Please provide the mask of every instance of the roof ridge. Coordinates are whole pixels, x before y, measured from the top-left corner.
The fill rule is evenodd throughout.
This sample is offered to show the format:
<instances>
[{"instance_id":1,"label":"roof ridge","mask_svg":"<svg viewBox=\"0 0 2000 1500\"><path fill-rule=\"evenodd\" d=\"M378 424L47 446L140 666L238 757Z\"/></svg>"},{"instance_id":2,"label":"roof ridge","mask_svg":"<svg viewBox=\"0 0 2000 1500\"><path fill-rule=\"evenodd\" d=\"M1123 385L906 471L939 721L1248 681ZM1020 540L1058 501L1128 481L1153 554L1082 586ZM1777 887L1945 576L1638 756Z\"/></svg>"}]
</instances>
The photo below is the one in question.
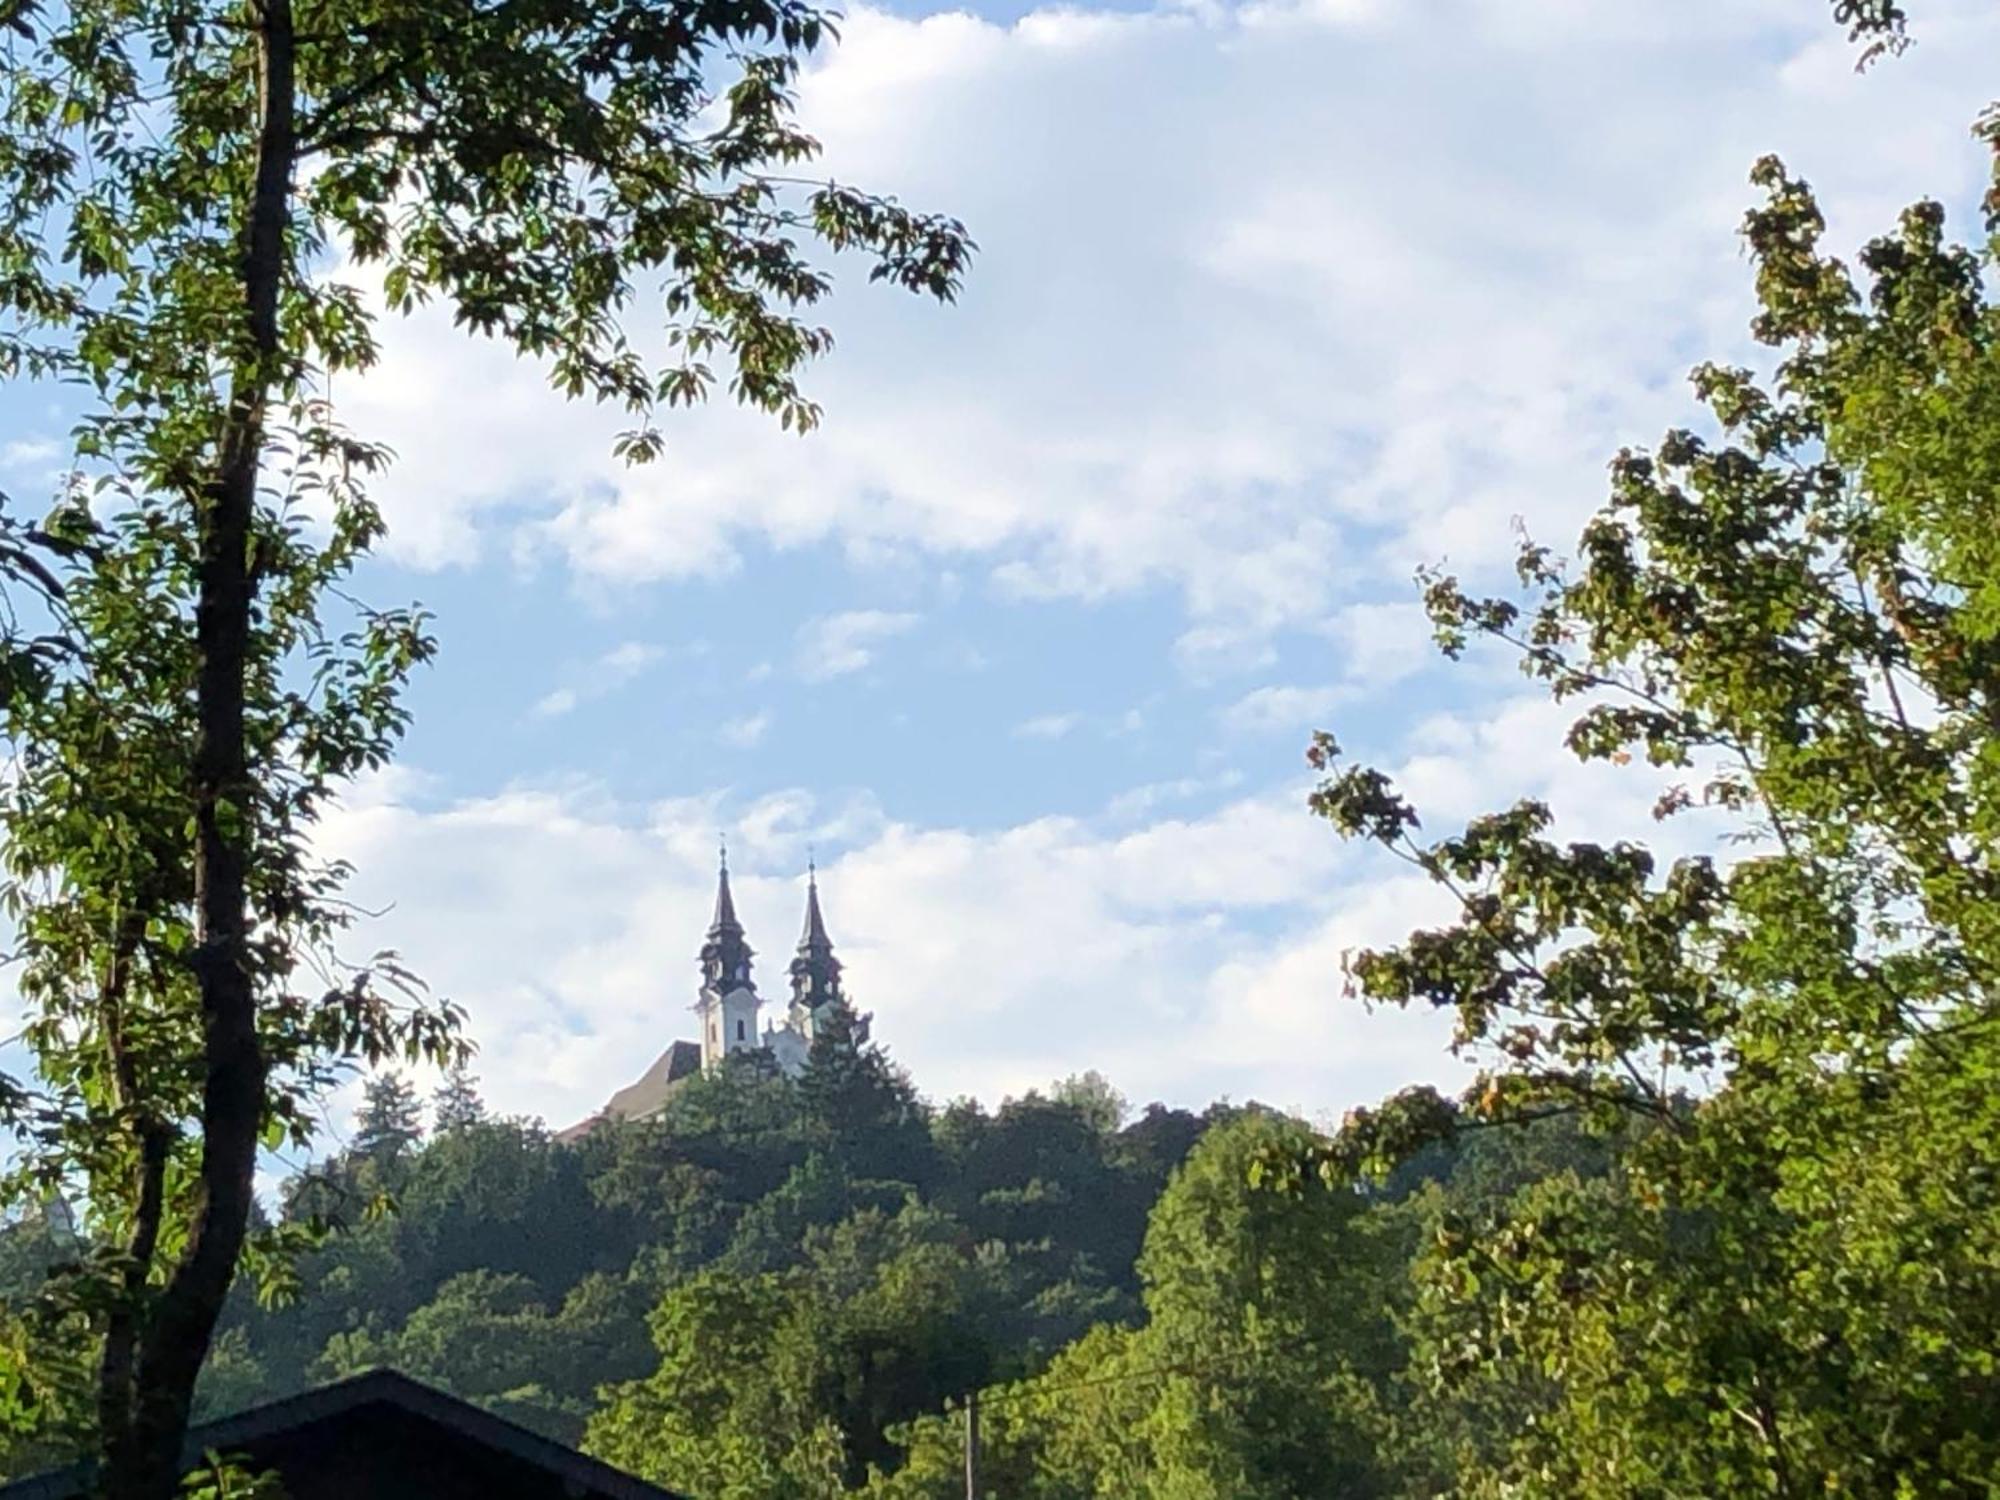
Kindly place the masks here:
<instances>
[{"instance_id":1,"label":"roof ridge","mask_svg":"<svg viewBox=\"0 0 2000 1500\"><path fill-rule=\"evenodd\" d=\"M276 1399L189 1429L182 1450L182 1468L192 1468L207 1452L235 1450L260 1439L374 1404L387 1404L446 1427L464 1437L616 1500L687 1500L683 1497L392 1368L380 1367L332 1383ZM96 1473L95 1461L86 1461L0 1486L0 1500L75 1500L88 1489Z\"/></svg>"}]
</instances>

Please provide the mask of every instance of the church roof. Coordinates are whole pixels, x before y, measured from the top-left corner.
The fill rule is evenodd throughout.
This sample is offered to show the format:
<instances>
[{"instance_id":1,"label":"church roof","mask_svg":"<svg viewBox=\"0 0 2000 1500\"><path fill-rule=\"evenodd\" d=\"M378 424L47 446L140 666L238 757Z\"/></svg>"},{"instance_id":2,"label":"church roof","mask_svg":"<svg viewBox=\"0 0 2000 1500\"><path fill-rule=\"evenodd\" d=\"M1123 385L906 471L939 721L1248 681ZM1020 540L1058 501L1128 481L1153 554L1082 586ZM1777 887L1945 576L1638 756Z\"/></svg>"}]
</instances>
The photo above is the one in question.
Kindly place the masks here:
<instances>
[{"instance_id":1,"label":"church roof","mask_svg":"<svg viewBox=\"0 0 2000 1500\"><path fill-rule=\"evenodd\" d=\"M734 1007L747 1003L752 1017L761 1003L749 970L753 954L735 910L725 852L720 864L714 917L700 956L704 988L695 1009L704 1013L704 1026L713 1025L710 1009L718 1004ZM830 1004L846 1004L841 988L841 963L835 955L819 897L815 867L809 864L806 912L796 956L789 966L792 987L791 1018L775 1032L767 1028L765 1045L796 1023L802 1010L809 1017ZM570 1142L583 1138L605 1120L642 1120L660 1111L680 1081L702 1070L705 1049L698 1042L678 1041L665 1050L639 1079L615 1093L600 1112L558 1134L557 1141ZM720 1052L739 1050L755 1041L741 1029L752 1022L731 1010L729 1023L738 1035L726 1039L711 1030L708 1042ZM867 1017L858 1017L856 1035L865 1038ZM797 1034L810 1037L810 1028Z\"/></svg>"},{"instance_id":2,"label":"church roof","mask_svg":"<svg viewBox=\"0 0 2000 1500\"><path fill-rule=\"evenodd\" d=\"M693 1041L679 1040L671 1044L639 1079L613 1095L605 1110L616 1118L641 1118L656 1111L665 1102L672 1085L701 1070L701 1051L699 1045Z\"/></svg>"},{"instance_id":3,"label":"church roof","mask_svg":"<svg viewBox=\"0 0 2000 1500\"><path fill-rule=\"evenodd\" d=\"M615 1093L599 1113L558 1134L558 1141L569 1142L585 1136L605 1119L626 1120L643 1119L657 1112L682 1080L701 1070L701 1048L696 1042L680 1040L671 1044L636 1081Z\"/></svg>"}]
</instances>

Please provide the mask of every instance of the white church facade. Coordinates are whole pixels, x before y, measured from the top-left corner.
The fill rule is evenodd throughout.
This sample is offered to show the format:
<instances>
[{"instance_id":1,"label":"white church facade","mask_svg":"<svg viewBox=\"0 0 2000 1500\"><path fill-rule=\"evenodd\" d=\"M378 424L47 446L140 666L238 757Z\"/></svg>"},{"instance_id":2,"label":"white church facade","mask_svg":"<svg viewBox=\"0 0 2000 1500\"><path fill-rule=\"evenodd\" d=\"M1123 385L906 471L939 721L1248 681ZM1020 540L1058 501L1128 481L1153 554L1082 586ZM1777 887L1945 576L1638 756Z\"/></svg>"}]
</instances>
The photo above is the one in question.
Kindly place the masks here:
<instances>
[{"instance_id":1,"label":"white church facade","mask_svg":"<svg viewBox=\"0 0 2000 1500\"><path fill-rule=\"evenodd\" d=\"M702 980L694 1010L699 1021L701 1065L711 1070L731 1053L760 1048L769 1052L783 1074L796 1077L804 1068L818 1024L830 1007L845 1004L839 964L822 915L815 870L809 870L806 913L801 937L788 971L790 1000L776 1024L759 1025L763 1000L756 989L752 968L754 952L736 915L726 861L721 867L714 917L699 958ZM856 1031L865 1038L866 1020L860 1020Z\"/></svg>"},{"instance_id":2,"label":"white church facade","mask_svg":"<svg viewBox=\"0 0 2000 1500\"><path fill-rule=\"evenodd\" d=\"M790 995L783 1012L769 1023L762 1019L764 1000L757 990L753 970L754 954L735 909L725 855L720 869L714 915L699 955L701 982L693 1007L700 1039L673 1042L637 1080L615 1093L599 1113L559 1134L558 1139L576 1140L607 1119L638 1120L658 1112L677 1084L697 1071L711 1071L733 1054L754 1051L766 1052L781 1074L796 1078L805 1068L817 1032L834 1007L846 1007L840 964L825 926L814 869L809 867L806 910L802 933L788 972ZM866 1042L870 1017L854 1016L853 1033L856 1044Z\"/></svg>"}]
</instances>

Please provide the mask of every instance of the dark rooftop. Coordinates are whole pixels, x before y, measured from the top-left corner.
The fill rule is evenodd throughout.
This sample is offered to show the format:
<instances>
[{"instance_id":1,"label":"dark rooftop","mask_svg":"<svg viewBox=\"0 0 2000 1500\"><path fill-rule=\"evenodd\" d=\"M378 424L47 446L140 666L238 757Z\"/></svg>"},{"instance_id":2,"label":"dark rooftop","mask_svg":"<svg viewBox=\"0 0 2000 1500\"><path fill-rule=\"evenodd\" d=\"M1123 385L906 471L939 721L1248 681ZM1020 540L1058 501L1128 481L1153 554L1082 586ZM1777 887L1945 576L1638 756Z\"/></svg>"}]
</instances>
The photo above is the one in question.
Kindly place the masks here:
<instances>
[{"instance_id":1,"label":"dark rooftop","mask_svg":"<svg viewBox=\"0 0 2000 1500\"><path fill-rule=\"evenodd\" d=\"M393 1371L376 1371L192 1428L182 1454L190 1470L209 1453L242 1455L256 1469L277 1472L290 1500L331 1500L365 1496L373 1500L676 1500L685 1499ZM75 1500L88 1492L93 1475L91 1465L82 1464L0 1486L0 1500Z\"/></svg>"}]
</instances>

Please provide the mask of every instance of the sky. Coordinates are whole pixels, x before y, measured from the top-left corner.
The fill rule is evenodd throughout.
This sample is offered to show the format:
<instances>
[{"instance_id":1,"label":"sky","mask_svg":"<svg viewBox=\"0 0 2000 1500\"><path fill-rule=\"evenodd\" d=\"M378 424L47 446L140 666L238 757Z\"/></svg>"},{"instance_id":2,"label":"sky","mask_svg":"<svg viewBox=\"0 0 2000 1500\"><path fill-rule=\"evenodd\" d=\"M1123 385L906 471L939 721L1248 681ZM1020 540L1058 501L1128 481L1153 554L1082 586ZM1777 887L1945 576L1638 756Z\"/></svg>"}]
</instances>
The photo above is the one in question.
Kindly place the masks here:
<instances>
[{"instance_id":1,"label":"sky","mask_svg":"<svg viewBox=\"0 0 2000 1500\"><path fill-rule=\"evenodd\" d=\"M370 910L348 956L388 947L468 1012L489 1104L566 1126L686 1036L722 836L766 996L782 996L811 854L851 994L927 1096L1000 1098L1095 1068L1137 1103L1257 1099L1325 1119L1412 1082L1459 1082L1444 1017L1370 1012L1342 995L1341 955L1447 915L1419 878L1311 817L1303 749L1315 727L1400 777L1434 830L1529 793L1553 800L1563 834L1647 834L1653 789L1634 773L1576 766L1559 749L1565 718L1499 659L1444 663L1431 653L1412 575L1424 563L1503 587L1518 527L1561 548L1604 497L1610 455L1697 417L1685 372L1705 357L1750 362L1751 275L1737 234L1756 157L1775 150L1822 194L1834 247L1848 255L1918 196L1945 200L1965 236L1986 165L1968 127L1991 95L2000 13L1990 0L1925 0L1913 50L1862 75L1822 0L1262 0L935 12L856 6L799 93L829 174L964 219L981 247L958 305L944 309L844 273L826 315L838 347L807 376L825 423L804 439L725 404L672 417L664 459L634 470L611 457L617 415L561 402L538 369L427 314L384 322L381 366L333 392L347 423L400 455L377 491L392 528L367 596L433 608L443 653L412 689L413 728L396 767L357 786L322 830ZM0 489L32 496L63 464L63 424L42 396L0 391Z\"/></svg>"}]
</instances>

